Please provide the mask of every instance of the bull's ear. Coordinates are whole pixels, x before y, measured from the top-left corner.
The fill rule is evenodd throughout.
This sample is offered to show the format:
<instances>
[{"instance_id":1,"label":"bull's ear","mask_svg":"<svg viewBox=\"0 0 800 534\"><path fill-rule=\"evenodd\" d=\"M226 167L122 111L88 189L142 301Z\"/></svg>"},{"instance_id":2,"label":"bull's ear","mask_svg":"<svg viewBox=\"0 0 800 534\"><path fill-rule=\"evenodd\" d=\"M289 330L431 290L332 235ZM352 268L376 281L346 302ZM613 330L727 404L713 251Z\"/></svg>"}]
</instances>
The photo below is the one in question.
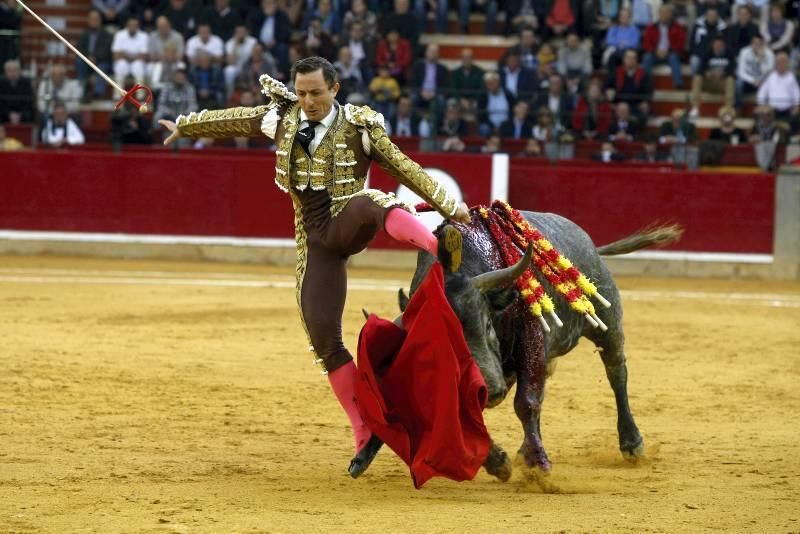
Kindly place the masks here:
<instances>
[{"instance_id":1,"label":"bull's ear","mask_svg":"<svg viewBox=\"0 0 800 534\"><path fill-rule=\"evenodd\" d=\"M401 287L398 292L398 304L401 312L405 311L408 305L409 299Z\"/></svg>"},{"instance_id":2,"label":"bull's ear","mask_svg":"<svg viewBox=\"0 0 800 534\"><path fill-rule=\"evenodd\" d=\"M438 259L444 268L453 273L457 272L461 266L462 246L462 235L456 228L451 225L446 225L442 228L438 242Z\"/></svg>"},{"instance_id":3,"label":"bull's ear","mask_svg":"<svg viewBox=\"0 0 800 534\"><path fill-rule=\"evenodd\" d=\"M504 310L515 301L519 294L517 290L513 287L503 288L490 289L484 293L486 296L492 309L499 312Z\"/></svg>"}]
</instances>

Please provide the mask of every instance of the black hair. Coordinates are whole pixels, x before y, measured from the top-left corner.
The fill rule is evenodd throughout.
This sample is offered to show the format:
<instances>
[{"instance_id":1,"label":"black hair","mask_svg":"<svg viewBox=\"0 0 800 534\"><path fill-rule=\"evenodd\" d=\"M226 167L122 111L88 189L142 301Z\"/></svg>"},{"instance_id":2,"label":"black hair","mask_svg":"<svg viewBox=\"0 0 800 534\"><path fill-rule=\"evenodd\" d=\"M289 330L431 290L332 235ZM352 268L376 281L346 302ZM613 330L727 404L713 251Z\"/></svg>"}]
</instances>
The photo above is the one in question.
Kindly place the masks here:
<instances>
[{"instance_id":1,"label":"black hair","mask_svg":"<svg viewBox=\"0 0 800 534\"><path fill-rule=\"evenodd\" d=\"M297 74L306 74L314 72L318 70L322 70L323 76L329 88L333 87L337 79L337 71L329 61L321 57L315 56L311 56L300 60L295 63L291 70L291 80L294 82Z\"/></svg>"}]
</instances>

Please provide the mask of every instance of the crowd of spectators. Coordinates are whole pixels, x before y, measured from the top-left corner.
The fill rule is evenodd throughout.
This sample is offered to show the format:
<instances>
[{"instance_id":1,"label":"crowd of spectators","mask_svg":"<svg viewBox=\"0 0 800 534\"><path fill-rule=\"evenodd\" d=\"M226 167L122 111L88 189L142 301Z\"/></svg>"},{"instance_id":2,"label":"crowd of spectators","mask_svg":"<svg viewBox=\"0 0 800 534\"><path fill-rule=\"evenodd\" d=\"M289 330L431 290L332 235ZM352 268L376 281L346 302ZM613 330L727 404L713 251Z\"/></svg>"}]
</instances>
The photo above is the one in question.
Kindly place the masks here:
<instances>
[{"instance_id":1,"label":"crowd of spectators","mask_svg":"<svg viewBox=\"0 0 800 534\"><path fill-rule=\"evenodd\" d=\"M290 85L290 65L307 54L327 57L338 69L341 86L338 101L370 105L383 113L391 134L439 138L442 150L464 150L463 137L478 134L488 139L484 150L491 151L498 139L526 140L526 155L541 151L544 144L590 139L612 143L642 138L653 108L653 68L660 63L669 66L673 89L688 89L688 107L677 109L648 142L664 145L692 143L698 135L690 120L699 115L704 93L720 93L724 102L714 140L735 143L766 137L764 124L774 124L783 141L800 130L800 90L796 74L800 65L799 1L731 0L458 0L190 0L93 0L86 27L77 44L81 50L125 88L142 81L152 87L156 95L154 116L147 122L126 104L113 116L114 139L120 142L150 142L155 121L200 109L263 102L258 77L266 73ZM109 86L80 60L75 63L76 79L69 78L63 65L51 64L35 86L22 73L17 50L0 42L0 55L4 60L4 76L0 81L0 123L38 122L44 143L78 143L80 103L112 98ZM476 66L471 48L462 48L459 65L449 70L440 59L439 45L420 43L422 27L447 32L448 11L454 10L461 33L470 32L469 15L477 10L485 14L485 33L500 32L517 38L491 70ZM759 114L752 132L739 132L733 125L734 110L755 96ZM0 0L0 28L20 26L13 0ZM613 160L617 157L603 149L597 159ZM687 66L691 73L687 88L683 71ZM657 158L659 154L646 150L643 158Z\"/></svg>"}]
</instances>

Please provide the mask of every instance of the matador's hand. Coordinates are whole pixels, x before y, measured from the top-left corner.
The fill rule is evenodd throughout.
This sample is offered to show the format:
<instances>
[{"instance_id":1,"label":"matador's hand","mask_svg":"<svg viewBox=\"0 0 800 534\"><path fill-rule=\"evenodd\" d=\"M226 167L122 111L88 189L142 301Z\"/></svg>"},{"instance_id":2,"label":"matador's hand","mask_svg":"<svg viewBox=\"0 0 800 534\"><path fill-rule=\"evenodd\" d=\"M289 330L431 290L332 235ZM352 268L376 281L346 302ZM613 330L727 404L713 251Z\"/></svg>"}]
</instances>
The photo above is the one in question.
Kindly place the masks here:
<instances>
[{"instance_id":1,"label":"matador's hand","mask_svg":"<svg viewBox=\"0 0 800 534\"><path fill-rule=\"evenodd\" d=\"M164 145L169 145L181 137L181 135L175 122L163 119L158 121L158 123L167 129L171 134L169 137L164 140Z\"/></svg>"},{"instance_id":2,"label":"matador's hand","mask_svg":"<svg viewBox=\"0 0 800 534\"><path fill-rule=\"evenodd\" d=\"M450 218L453 220L465 224L469 224L471 221L471 217L468 206L463 202L461 202L453 216Z\"/></svg>"}]
</instances>

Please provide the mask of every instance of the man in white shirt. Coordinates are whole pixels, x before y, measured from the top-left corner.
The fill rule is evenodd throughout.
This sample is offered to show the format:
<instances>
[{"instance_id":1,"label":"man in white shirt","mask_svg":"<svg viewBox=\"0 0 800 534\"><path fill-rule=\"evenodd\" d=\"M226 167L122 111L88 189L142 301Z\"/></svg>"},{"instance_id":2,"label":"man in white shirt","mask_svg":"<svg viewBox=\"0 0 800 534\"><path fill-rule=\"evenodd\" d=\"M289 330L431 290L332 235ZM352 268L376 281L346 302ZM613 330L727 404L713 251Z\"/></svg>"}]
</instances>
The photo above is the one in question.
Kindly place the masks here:
<instances>
[{"instance_id":1,"label":"man in white shirt","mask_svg":"<svg viewBox=\"0 0 800 534\"><path fill-rule=\"evenodd\" d=\"M54 105L52 117L48 119L42 132L42 142L46 145L58 147L65 145L81 145L85 143L85 138L83 133L74 121L68 117L66 107L63 103L57 103Z\"/></svg>"},{"instance_id":2,"label":"man in white shirt","mask_svg":"<svg viewBox=\"0 0 800 534\"><path fill-rule=\"evenodd\" d=\"M766 78L759 89L757 99L758 105L767 105L775 109L775 115L778 120L789 120L796 119L800 110L800 86L794 74L789 68L789 56L784 52L779 52L775 57L775 68Z\"/></svg>"},{"instance_id":3,"label":"man in white shirt","mask_svg":"<svg viewBox=\"0 0 800 534\"><path fill-rule=\"evenodd\" d=\"M764 39L761 35L757 34L752 37L750 46L744 48L740 51L737 63L736 90L736 106L741 107L743 95L755 93L761 83L774 68L775 60L774 53L764 44Z\"/></svg>"},{"instance_id":4,"label":"man in white shirt","mask_svg":"<svg viewBox=\"0 0 800 534\"><path fill-rule=\"evenodd\" d=\"M60 102L64 104L69 114L73 115L79 113L80 102L83 94L83 90L79 81L67 78L65 66L61 64L54 64L51 69L50 76L39 83L37 103L39 112L44 115L50 115L53 111L56 102Z\"/></svg>"},{"instance_id":5,"label":"man in white shirt","mask_svg":"<svg viewBox=\"0 0 800 534\"><path fill-rule=\"evenodd\" d=\"M191 64L196 65L199 51L203 51L207 53L211 59L212 64L218 65L222 63L224 52L224 44L221 38L211 33L211 26L207 23L201 23L198 27L197 34L189 39L186 46L186 54Z\"/></svg>"},{"instance_id":6,"label":"man in white shirt","mask_svg":"<svg viewBox=\"0 0 800 534\"><path fill-rule=\"evenodd\" d=\"M251 57L253 48L257 41L249 32L247 26L243 24L238 24L235 28L233 37L226 42L225 47L225 52L227 59L227 64L224 68L224 78L229 95L232 92L235 80L239 75L243 67Z\"/></svg>"},{"instance_id":7,"label":"man in white shirt","mask_svg":"<svg viewBox=\"0 0 800 534\"><path fill-rule=\"evenodd\" d=\"M118 84L122 85L126 76L130 74L138 81L143 80L145 72L145 62L148 51L148 35L144 32L140 31L138 19L132 16L127 19L126 27L115 34L112 46L112 51L114 62L114 75Z\"/></svg>"}]
</instances>

